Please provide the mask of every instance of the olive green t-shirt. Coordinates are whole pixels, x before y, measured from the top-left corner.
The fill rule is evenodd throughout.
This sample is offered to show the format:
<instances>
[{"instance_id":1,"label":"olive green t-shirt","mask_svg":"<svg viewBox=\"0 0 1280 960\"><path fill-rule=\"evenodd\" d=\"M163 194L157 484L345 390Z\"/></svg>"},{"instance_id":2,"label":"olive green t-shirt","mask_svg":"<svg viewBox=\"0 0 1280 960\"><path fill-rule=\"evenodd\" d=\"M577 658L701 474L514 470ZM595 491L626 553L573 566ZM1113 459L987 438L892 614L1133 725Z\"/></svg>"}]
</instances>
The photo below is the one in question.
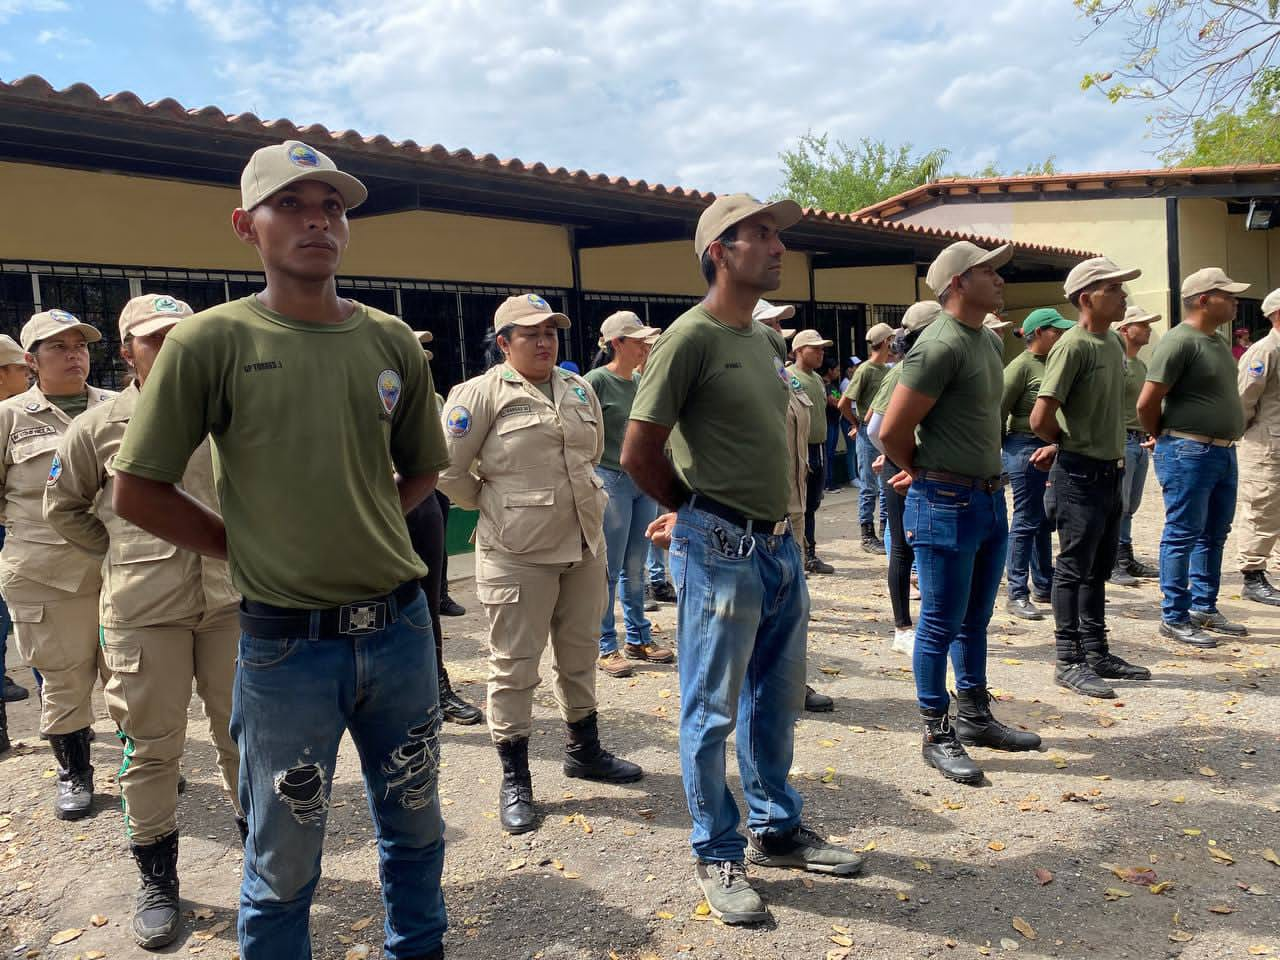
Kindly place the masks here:
<instances>
[{"instance_id":1,"label":"olive green t-shirt","mask_svg":"<svg viewBox=\"0 0 1280 960\"><path fill-rule=\"evenodd\" d=\"M86 411L88 403L88 394L86 390L78 394L67 396L54 396L46 394L46 399L68 416L73 418Z\"/></svg>"},{"instance_id":2,"label":"olive green t-shirt","mask_svg":"<svg viewBox=\"0 0 1280 960\"><path fill-rule=\"evenodd\" d=\"M291 608L325 608L383 594L426 573L410 543L393 475L419 476L439 471L448 461L431 375L421 346L408 326L397 318L358 304L348 320L332 325L307 324L273 313L252 296L208 309L176 326L165 341L114 462L118 470L165 483L179 482L192 452L210 434L215 454L215 480L225 525L233 584L249 599Z\"/></svg>"},{"instance_id":3,"label":"olive green t-shirt","mask_svg":"<svg viewBox=\"0 0 1280 960\"><path fill-rule=\"evenodd\" d=\"M1004 369L1001 408L1001 425L1009 432L1032 433L1029 418L1040 388L1045 368L1045 357L1037 355L1030 350L1024 350Z\"/></svg>"},{"instance_id":4,"label":"olive green t-shirt","mask_svg":"<svg viewBox=\"0 0 1280 960\"><path fill-rule=\"evenodd\" d=\"M1155 346L1145 380L1166 385L1170 388L1163 402L1161 429L1170 429L1228 440L1240 439L1244 431L1243 412L1237 391L1237 367L1229 345L1220 337L1205 334L1189 324L1183 323L1174 327Z\"/></svg>"},{"instance_id":5,"label":"olive green t-shirt","mask_svg":"<svg viewBox=\"0 0 1280 960\"><path fill-rule=\"evenodd\" d=\"M824 444L826 439L826 419L824 413L826 406L826 386L820 375L815 372L803 372L798 365L794 363L787 368L790 374L798 380L812 403L810 410L808 444Z\"/></svg>"},{"instance_id":6,"label":"olive green t-shirt","mask_svg":"<svg viewBox=\"0 0 1280 960\"><path fill-rule=\"evenodd\" d=\"M859 420L864 424L869 420L874 400L889 371L886 365L869 361L865 361L856 368L843 397L850 399L856 410Z\"/></svg>"},{"instance_id":7,"label":"olive green t-shirt","mask_svg":"<svg viewBox=\"0 0 1280 960\"><path fill-rule=\"evenodd\" d=\"M673 427L669 446L676 475L688 489L715 499L752 519L778 521L786 515L789 491L789 459L786 434L786 412L791 379L785 368L785 343L777 332L755 321L746 330L720 323L701 303L680 316L660 337L649 356L631 413L631 419Z\"/></svg>"},{"instance_id":8,"label":"olive green t-shirt","mask_svg":"<svg viewBox=\"0 0 1280 960\"><path fill-rule=\"evenodd\" d=\"M1126 431L1140 431L1144 430L1138 418L1136 408L1137 401L1147 376L1147 368L1145 363L1136 356L1132 358L1126 358L1125 365L1124 407L1126 419L1125 426Z\"/></svg>"},{"instance_id":9,"label":"olive green t-shirt","mask_svg":"<svg viewBox=\"0 0 1280 960\"><path fill-rule=\"evenodd\" d=\"M635 377L623 379L602 366L589 370L583 377L594 391L601 404L603 415L604 449L599 465L617 471L621 471L620 457L622 444L637 389L637 381Z\"/></svg>"},{"instance_id":10,"label":"olive green t-shirt","mask_svg":"<svg viewBox=\"0 0 1280 960\"><path fill-rule=\"evenodd\" d=\"M1092 334L1083 324L1077 324L1065 332L1048 353L1039 395L1059 400L1057 419L1061 432L1058 444L1062 450L1101 460L1118 460L1124 456L1125 437L1124 388L1124 348L1119 335L1109 328L1103 335Z\"/></svg>"},{"instance_id":11,"label":"olive green t-shirt","mask_svg":"<svg viewBox=\"0 0 1280 960\"><path fill-rule=\"evenodd\" d=\"M900 379L902 366L900 362L886 371L876 392L871 401L869 409L871 414L879 414L883 416L887 409L895 388Z\"/></svg>"},{"instance_id":12,"label":"olive green t-shirt","mask_svg":"<svg viewBox=\"0 0 1280 960\"><path fill-rule=\"evenodd\" d=\"M983 478L1001 474L1001 440L1000 403L1003 381L1003 368L999 345L983 327L971 328L944 312L920 334L919 339L901 363L900 383L938 401L916 428L915 467Z\"/></svg>"}]
</instances>

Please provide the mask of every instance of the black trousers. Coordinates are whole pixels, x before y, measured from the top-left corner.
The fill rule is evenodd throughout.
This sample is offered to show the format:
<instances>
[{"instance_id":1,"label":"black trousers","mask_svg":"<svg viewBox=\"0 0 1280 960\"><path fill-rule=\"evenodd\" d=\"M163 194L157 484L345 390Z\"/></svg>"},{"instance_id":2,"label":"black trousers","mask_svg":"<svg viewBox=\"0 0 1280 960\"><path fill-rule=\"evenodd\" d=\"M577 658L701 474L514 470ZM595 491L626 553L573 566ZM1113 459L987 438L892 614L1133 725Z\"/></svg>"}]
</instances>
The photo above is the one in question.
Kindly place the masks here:
<instances>
[{"instance_id":1,"label":"black trousers","mask_svg":"<svg viewBox=\"0 0 1280 960\"><path fill-rule=\"evenodd\" d=\"M914 550L904 531L903 521L905 500L885 479L883 490L891 541L888 562L887 583L896 628L903 629L913 627L910 611L910 573L914 560ZM900 470L886 458L881 477L888 478L897 474Z\"/></svg>"},{"instance_id":2,"label":"black trousers","mask_svg":"<svg viewBox=\"0 0 1280 960\"><path fill-rule=\"evenodd\" d=\"M816 544L815 540L816 512L821 504L825 490L826 468L826 450L825 443L813 443L808 445L808 458L809 468L806 481L806 494L804 522L804 533L807 555L814 555Z\"/></svg>"},{"instance_id":3,"label":"black trousers","mask_svg":"<svg viewBox=\"0 0 1280 960\"><path fill-rule=\"evenodd\" d=\"M1122 497L1123 465L1062 451L1051 469L1045 496L1046 515L1058 531L1059 551L1055 567L1052 596L1057 660L1064 663L1077 663L1108 653L1105 619L1105 585L1113 569L1118 549L1119 527L1123 510Z\"/></svg>"},{"instance_id":4,"label":"black trousers","mask_svg":"<svg viewBox=\"0 0 1280 960\"><path fill-rule=\"evenodd\" d=\"M427 568L427 575L419 581L427 600L435 643L438 674L443 684L448 678L443 661L440 604L444 570L445 547L444 520L437 497L433 495L426 498L405 516L413 549Z\"/></svg>"}]
</instances>

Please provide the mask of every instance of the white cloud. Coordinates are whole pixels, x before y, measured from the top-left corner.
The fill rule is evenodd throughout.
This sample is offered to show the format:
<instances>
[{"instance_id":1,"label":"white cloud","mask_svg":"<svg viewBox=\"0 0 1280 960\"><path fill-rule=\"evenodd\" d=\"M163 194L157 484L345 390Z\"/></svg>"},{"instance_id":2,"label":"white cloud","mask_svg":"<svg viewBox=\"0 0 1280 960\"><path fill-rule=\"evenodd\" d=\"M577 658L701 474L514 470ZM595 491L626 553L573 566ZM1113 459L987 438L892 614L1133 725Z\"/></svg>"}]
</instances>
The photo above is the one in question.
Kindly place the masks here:
<instances>
[{"instance_id":1,"label":"white cloud","mask_svg":"<svg viewBox=\"0 0 1280 960\"><path fill-rule=\"evenodd\" d=\"M227 48L218 52L227 108L374 133L669 184L767 194L777 185L778 152L809 128L851 141L863 136L952 149L952 168L977 169L990 160L1009 170L1056 154L1059 169L1081 167L1102 158L1127 166L1152 164L1141 111L1079 90L1080 75L1103 62L1100 50L1072 42L1082 29L1070 4L1046 5L1040 0L1008 0L994 16L957 19L927 0L773 0L710 0L697 4L668 0L610 6L578 0L452 0L410 4L397 0L347 0L288 7L261 0L185 0L186 6ZM247 20L268 34L260 43L244 43Z\"/></svg>"},{"instance_id":2,"label":"white cloud","mask_svg":"<svg viewBox=\"0 0 1280 960\"><path fill-rule=\"evenodd\" d=\"M63 0L0 0L0 24L20 14L65 12L68 8L68 4Z\"/></svg>"}]
</instances>

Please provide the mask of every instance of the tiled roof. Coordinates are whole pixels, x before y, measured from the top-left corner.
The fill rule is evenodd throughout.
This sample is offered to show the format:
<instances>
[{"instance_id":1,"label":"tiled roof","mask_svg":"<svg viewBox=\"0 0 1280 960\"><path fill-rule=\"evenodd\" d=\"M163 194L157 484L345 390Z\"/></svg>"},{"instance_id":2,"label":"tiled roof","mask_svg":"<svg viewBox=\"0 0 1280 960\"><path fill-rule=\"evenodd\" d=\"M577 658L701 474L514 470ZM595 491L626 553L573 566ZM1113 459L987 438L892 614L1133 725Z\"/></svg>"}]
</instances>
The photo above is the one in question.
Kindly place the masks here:
<instances>
[{"instance_id":1,"label":"tiled roof","mask_svg":"<svg viewBox=\"0 0 1280 960\"><path fill-rule=\"evenodd\" d=\"M877 217L890 216L933 200L978 195L1003 194L1015 197L1019 195L1043 195L1096 192L1101 195L1113 190L1128 188L1166 189L1180 185L1200 185L1258 183L1273 188L1280 178L1280 164L1243 164L1234 166L1165 168L982 178L946 178L924 184L857 211L861 215Z\"/></svg>"},{"instance_id":2,"label":"tiled roof","mask_svg":"<svg viewBox=\"0 0 1280 960\"><path fill-rule=\"evenodd\" d=\"M188 109L172 97L148 103L129 90L103 96L86 83L77 83L58 91L41 76L30 75L9 83L0 80L0 98L35 101L56 109L111 114L148 121L182 125L220 134L239 132L252 137L302 140L323 150L332 147L463 170L555 182L567 186L635 194L701 209L717 196L711 192L589 172L526 162L518 158L502 159L491 153L478 156L468 149L451 150L440 144L422 146L412 140L394 141L383 135L365 136L353 130L333 131L319 123L300 127L288 119L263 120L252 113L228 114L214 106ZM882 220L866 211L844 215L807 207L803 223L843 225L869 232L886 232L948 241L965 239L990 247L1007 241L999 238L977 236L952 230ZM1040 244L1014 243L1016 249L1056 256L1082 259L1095 255L1090 252Z\"/></svg>"}]
</instances>

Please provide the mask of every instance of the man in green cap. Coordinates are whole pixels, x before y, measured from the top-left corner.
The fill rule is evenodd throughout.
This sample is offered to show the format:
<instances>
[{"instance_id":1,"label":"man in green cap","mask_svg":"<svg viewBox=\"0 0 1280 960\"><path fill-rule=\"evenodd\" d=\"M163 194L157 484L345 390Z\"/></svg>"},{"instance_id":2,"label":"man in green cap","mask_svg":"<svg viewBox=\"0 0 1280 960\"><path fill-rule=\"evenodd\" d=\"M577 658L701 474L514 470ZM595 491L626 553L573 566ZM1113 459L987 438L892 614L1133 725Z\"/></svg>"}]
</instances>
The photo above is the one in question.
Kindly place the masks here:
<instances>
[{"instance_id":1,"label":"man in green cap","mask_svg":"<svg viewBox=\"0 0 1280 960\"><path fill-rule=\"evenodd\" d=\"M1050 472L1047 511L1059 534L1059 553L1054 573L1053 598L1057 660L1055 683L1085 696L1115 698L1115 690L1103 679L1149 680L1150 670L1126 662L1109 652L1105 619L1105 585L1114 565L1123 506L1121 488L1124 472L1124 347L1111 326L1123 318L1126 305L1125 282L1140 276L1141 270L1121 268L1104 256L1083 261L1070 271L1063 288L1071 304L1079 311L1080 323L1066 332L1048 354L1040 391L1028 422L1037 435L1056 446L1056 460Z\"/></svg>"},{"instance_id":2,"label":"man in green cap","mask_svg":"<svg viewBox=\"0 0 1280 960\"><path fill-rule=\"evenodd\" d=\"M1002 447L1002 459L1012 492L1013 502L1006 569L1008 595L1007 610L1019 618L1042 621L1043 615L1033 603L1028 580L1029 572L1037 601L1048 603L1053 581L1052 552L1052 526L1044 514L1044 493L1055 450L1031 431L1030 414L1039 392L1049 350L1073 324L1053 308L1040 308L1028 315L1020 330L1028 348L1005 367L1001 407L1001 424L1006 432Z\"/></svg>"}]
</instances>

